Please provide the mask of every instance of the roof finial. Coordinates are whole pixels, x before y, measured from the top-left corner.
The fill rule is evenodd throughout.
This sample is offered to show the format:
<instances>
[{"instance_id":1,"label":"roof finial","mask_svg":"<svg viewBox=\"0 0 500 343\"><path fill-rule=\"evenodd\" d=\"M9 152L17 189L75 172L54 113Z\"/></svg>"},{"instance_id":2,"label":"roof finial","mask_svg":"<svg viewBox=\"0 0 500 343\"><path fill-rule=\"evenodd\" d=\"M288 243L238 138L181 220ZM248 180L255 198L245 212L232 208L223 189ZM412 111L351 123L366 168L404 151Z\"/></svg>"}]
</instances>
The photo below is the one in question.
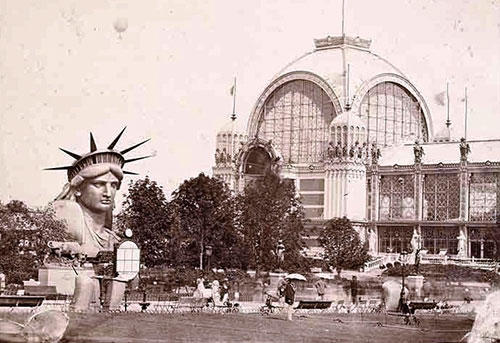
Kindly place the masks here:
<instances>
[{"instance_id":1,"label":"roof finial","mask_svg":"<svg viewBox=\"0 0 500 343\"><path fill-rule=\"evenodd\" d=\"M350 97L350 65L348 62L347 66L346 79L346 96L345 105L345 109L348 110L351 108Z\"/></svg>"},{"instance_id":2,"label":"roof finial","mask_svg":"<svg viewBox=\"0 0 500 343\"><path fill-rule=\"evenodd\" d=\"M234 77L234 82L230 92L233 97L233 108L231 116L231 120L234 122L236 119L235 107L236 93L236 77Z\"/></svg>"}]
</instances>

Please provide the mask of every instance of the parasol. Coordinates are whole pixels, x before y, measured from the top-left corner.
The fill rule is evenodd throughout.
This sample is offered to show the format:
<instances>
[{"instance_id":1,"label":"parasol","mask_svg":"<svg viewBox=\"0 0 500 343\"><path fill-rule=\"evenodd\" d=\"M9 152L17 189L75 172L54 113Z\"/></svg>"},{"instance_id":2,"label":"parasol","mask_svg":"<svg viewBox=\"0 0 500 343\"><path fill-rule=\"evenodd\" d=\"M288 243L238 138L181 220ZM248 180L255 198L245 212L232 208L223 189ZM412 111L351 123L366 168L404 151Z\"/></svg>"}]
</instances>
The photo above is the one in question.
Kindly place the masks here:
<instances>
[{"instance_id":1,"label":"parasol","mask_svg":"<svg viewBox=\"0 0 500 343\"><path fill-rule=\"evenodd\" d=\"M285 276L285 279L298 280L302 281L306 281L306 278L302 275L297 273L293 273L291 274L287 274L289 275Z\"/></svg>"}]
</instances>

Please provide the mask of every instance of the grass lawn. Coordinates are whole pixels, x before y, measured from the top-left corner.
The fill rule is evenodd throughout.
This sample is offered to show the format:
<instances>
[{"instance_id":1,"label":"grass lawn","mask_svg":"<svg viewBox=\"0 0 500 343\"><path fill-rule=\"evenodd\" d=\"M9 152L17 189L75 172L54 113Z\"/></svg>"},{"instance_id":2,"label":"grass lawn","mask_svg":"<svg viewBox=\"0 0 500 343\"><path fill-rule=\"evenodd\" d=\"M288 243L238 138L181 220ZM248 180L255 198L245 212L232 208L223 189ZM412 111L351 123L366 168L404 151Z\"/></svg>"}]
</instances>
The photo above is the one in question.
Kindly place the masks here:
<instances>
[{"instance_id":1,"label":"grass lawn","mask_svg":"<svg viewBox=\"0 0 500 343\"><path fill-rule=\"evenodd\" d=\"M285 343L304 342L371 342L376 343L405 342L418 343L459 342L472 325L472 319L462 316L419 316L421 323L419 327L403 325L403 318L394 316L374 315L343 315L297 314L292 322L286 321L283 315L262 316L258 314L159 314L124 313L112 314L100 313L84 314L70 313L70 324L62 343L89 342L258 342L281 342Z\"/></svg>"}]
</instances>

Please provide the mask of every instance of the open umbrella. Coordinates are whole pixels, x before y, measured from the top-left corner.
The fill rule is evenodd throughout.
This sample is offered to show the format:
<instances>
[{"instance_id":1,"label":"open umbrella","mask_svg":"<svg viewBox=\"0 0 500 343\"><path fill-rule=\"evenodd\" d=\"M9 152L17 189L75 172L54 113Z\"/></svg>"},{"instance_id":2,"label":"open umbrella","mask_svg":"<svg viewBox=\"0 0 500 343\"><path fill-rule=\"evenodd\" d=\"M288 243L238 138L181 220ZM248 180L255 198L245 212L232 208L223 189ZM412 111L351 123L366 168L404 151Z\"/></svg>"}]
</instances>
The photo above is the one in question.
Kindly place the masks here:
<instances>
[{"instance_id":1,"label":"open umbrella","mask_svg":"<svg viewBox=\"0 0 500 343\"><path fill-rule=\"evenodd\" d=\"M306 281L306 278L302 275L297 273L293 273L291 274L287 274L289 275L285 276L285 279L298 280L302 281Z\"/></svg>"}]
</instances>

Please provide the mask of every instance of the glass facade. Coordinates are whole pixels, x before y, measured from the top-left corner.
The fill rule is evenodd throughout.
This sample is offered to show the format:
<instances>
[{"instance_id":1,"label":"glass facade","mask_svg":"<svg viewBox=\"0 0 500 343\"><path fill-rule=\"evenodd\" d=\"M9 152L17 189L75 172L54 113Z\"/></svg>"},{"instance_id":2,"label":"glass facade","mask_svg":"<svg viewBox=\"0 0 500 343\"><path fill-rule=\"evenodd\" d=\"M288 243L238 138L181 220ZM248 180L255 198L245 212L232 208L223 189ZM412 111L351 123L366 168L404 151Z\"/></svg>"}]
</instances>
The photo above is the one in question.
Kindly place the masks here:
<instances>
[{"instance_id":1,"label":"glass facade","mask_svg":"<svg viewBox=\"0 0 500 343\"><path fill-rule=\"evenodd\" d=\"M404 87L392 82L382 82L371 88L362 100L360 111L360 117L365 121L368 133L368 139L369 143L375 143L380 146L391 146L400 142L409 141L413 141L418 138L424 141L428 141L428 131L422 110L417 100Z\"/></svg>"},{"instance_id":2,"label":"glass facade","mask_svg":"<svg viewBox=\"0 0 500 343\"><path fill-rule=\"evenodd\" d=\"M459 234L459 227L444 228L446 227L421 227L421 233L423 241L422 242L424 249L428 250L428 253L433 254L438 254L441 250L445 250L449 254L456 254L458 242L457 238Z\"/></svg>"},{"instance_id":3,"label":"glass facade","mask_svg":"<svg viewBox=\"0 0 500 343\"><path fill-rule=\"evenodd\" d=\"M460 195L460 182L458 174L452 173L446 174L426 174L424 180L424 192L423 196L424 200L423 207L423 219L431 221L440 221L460 218L459 217Z\"/></svg>"},{"instance_id":4,"label":"glass facade","mask_svg":"<svg viewBox=\"0 0 500 343\"><path fill-rule=\"evenodd\" d=\"M324 208L324 196L325 186L324 179L299 179L299 191L304 209L304 215L306 219L319 219L323 218Z\"/></svg>"},{"instance_id":5,"label":"glass facade","mask_svg":"<svg viewBox=\"0 0 500 343\"><path fill-rule=\"evenodd\" d=\"M496 228L469 228L468 231L470 247L470 256L477 258L494 258L496 251L496 245L495 241L498 241L499 235L498 231L496 233L492 230L499 230Z\"/></svg>"},{"instance_id":6,"label":"glass facade","mask_svg":"<svg viewBox=\"0 0 500 343\"><path fill-rule=\"evenodd\" d=\"M470 188L469 207L469 216L471 221L496 221L499 215L500 193L500 189L499 185L500 181L500 173L475 173L471 175L469 190Z\"/></svg>"},{"instance_id":7,"label":"glass facade","mask_svg":"<svg viewBox=\"0 0 500 343\"><path fill-rule=\"evenodd\" d=\"M379 227L378 229L379 251L386 253L400 253L404 251L408 251L411 246L410 243L412 237L413 231L413 227Z\"/></svg>"},{"instance_id":8,"label":"glass facade","mask_svg":"<svg viewBox=\"0 0 500 343\"><path fill-rule=\"evenodd\" d=\"M379 208L380 214L380 220L415 219L414 183L414 179L413 175L385 175L381 177L380 184L380 204Z\"/></svg>"},{"instance_id":9,"label":"glass facade","mask_svg":"<svg viewBox=\"0 0 500 343\"><path fill-rule=\"evenodd\" d=\"M311 81L303 80L295 80L286 83L274 91L264 104L263 111L259 116L258 131L258 137L267 141L272 140L282 155L285 163L309 163L322 161L329 138L329 125L336 114L331 100L322 89Z\"/></svg>"}]
</instances>

